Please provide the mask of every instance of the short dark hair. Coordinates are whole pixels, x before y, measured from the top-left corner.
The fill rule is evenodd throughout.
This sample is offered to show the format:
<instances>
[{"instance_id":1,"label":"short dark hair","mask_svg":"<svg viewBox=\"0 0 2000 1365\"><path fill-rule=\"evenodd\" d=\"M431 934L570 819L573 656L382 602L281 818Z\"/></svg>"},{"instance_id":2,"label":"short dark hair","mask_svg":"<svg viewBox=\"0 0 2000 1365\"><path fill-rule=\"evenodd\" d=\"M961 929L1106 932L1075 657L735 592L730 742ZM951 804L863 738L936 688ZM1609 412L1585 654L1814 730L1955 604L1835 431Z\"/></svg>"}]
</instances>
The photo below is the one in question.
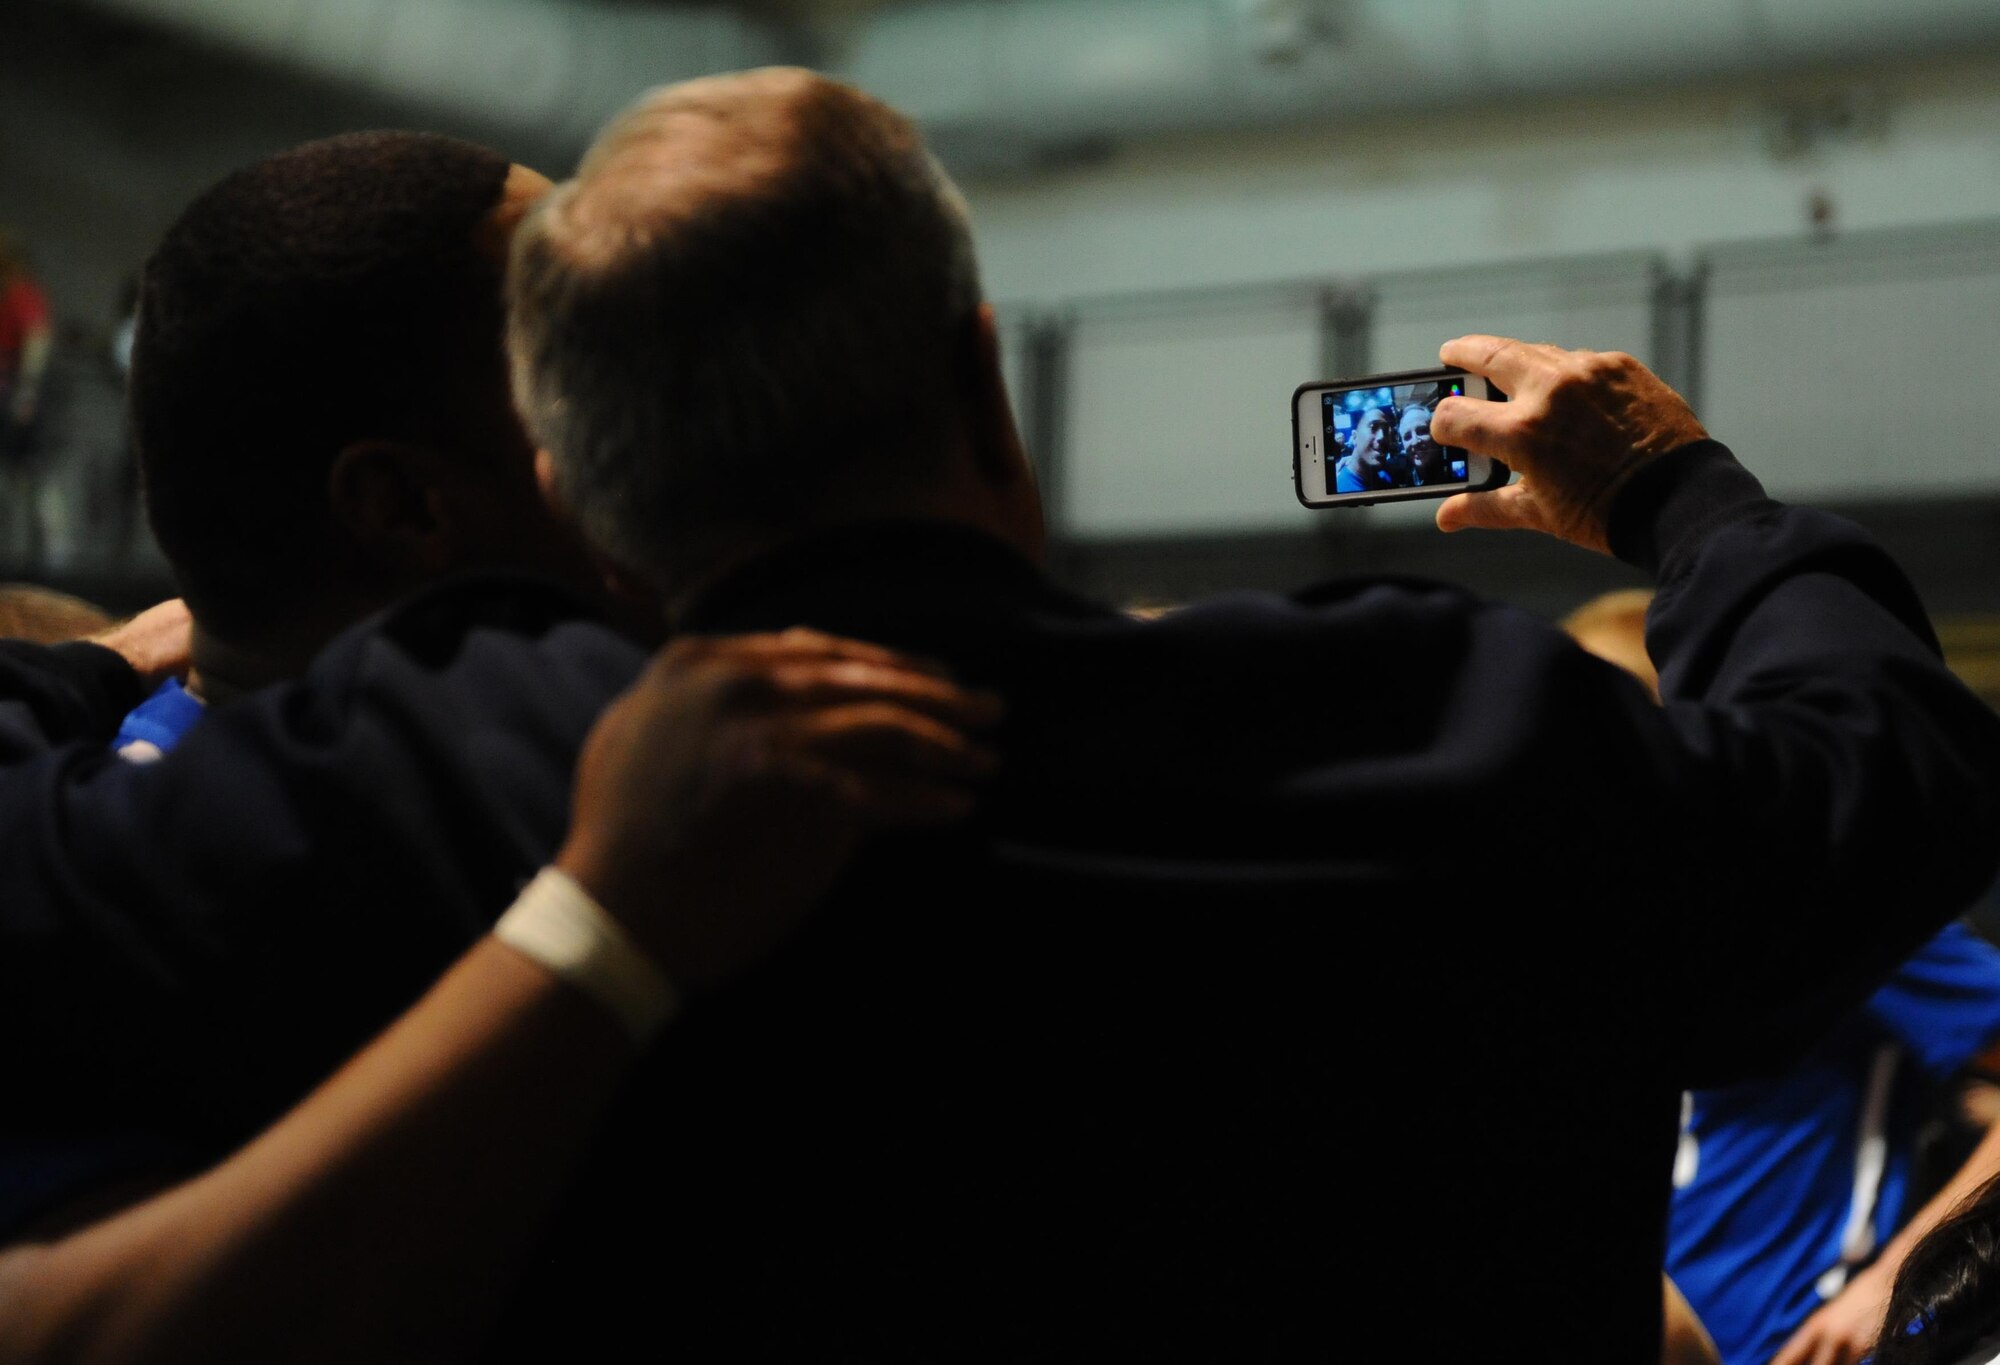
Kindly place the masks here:
<instances>
[{"instance_id":1,"label":"short dark hair","mask_svg":"<svg viewBox=\"0 0 2000 1365\"><path fill-rule=\"evenodd\" d=\"M196 199L170 228L143 271L130 398L133 435L142 464L149 520L192 610L220 629L254 628L276 622L325 582L338 542L326 495L327 471L344 445L371 438L451 443L455 409L488 373L502 383L500 267L476 246L477 226L500 202L510 163L492 150L434 134L383 130L311 142L232 173Z\"/></svg>"},{"instance_id":2,"label":"short dark hair","mask_svg":"<svg viewBox=\"0 0 2000 1365\"><path fill-rule=\"evenodd\" d=\"M598 546L660 587L700 565L704 532L796 523L832 503L921 485L940 470L937 436L952 412L980 290L965 205L908 120L862 92L801 70L771 69L687 82L651 92L617 119L593 145L575 180L556 189L517 232L507 290L516 400L536 440L554 456L560 493Z\"/></svg>"}]
</instances>

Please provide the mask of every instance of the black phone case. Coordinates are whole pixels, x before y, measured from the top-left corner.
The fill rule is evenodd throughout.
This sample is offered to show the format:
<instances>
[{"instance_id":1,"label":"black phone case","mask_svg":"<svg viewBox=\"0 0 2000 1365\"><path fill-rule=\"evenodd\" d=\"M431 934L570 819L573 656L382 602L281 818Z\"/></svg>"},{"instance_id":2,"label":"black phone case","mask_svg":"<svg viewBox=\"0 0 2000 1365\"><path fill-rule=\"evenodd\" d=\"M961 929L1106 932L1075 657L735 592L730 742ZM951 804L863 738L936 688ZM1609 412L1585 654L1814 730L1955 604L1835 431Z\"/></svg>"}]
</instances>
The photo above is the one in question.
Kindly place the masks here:
<instances>
[{"instance_id":1,"label":"black phone case","mask_svg":"<svg viewBox=\"0 0 2000 1365\"><path fill-rule=\"evenodd\" d=\"M1343 507L1371 506L1383 501L1406 502L1422 501L1427 497L1444 497L1460 491L1484 492L1503 486L1511 479L1511 469L1498 459L1490 460L1490 474L1484 482L1427 494L1408 495L1390 498L1350 498L1334 504L1308 502L1303 492L1298 421L1298 397L1308 389L1349 388L1364 386L1388 386L1434 378L1441 379L1464 375L1469 372L1449 367L1429 368L1302 383L1294 389L1290 401L1292 437L1291 462L1295 496L1302 506L1314 511L1336 510ZM1508 402L1508 396L1487 380L1488 400Z\"/></svg>"}]
</instances>

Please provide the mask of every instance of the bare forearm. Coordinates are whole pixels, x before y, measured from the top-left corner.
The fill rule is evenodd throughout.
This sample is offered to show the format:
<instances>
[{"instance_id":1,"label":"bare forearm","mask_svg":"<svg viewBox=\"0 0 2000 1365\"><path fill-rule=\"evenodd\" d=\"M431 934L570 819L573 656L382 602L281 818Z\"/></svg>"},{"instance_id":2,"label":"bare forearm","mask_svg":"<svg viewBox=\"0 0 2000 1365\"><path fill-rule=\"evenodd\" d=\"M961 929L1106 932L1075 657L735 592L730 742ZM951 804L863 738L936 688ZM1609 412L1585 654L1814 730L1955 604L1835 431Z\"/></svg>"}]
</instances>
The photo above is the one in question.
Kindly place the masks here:
<instances>
[{"instance_id":1,"label":"bare forearm","mask_svg":"<svg viewBox=\"0 0 2000 1365\"><path fill-rule=\"evenodd\" d=\"M1910 1218L1906 1224L1884 1248L1875 1266L1891 1279L1916 1243L1950 1213L1957 1204L2000 1170L2000 1123L1989 1129L1962 1166L1945 1185Z\"/></svg>"},{"instance_id":2,"label":"bare forearm","mask_svg":"<svg viewBox=\"0 0 2000 1365\"><path fill-rule=\"evenodd\" d=\"M564 1182L631 1054L631 1045L607 1012L501 944L488 939L475 947L399 1022L278 1124L216 1170L54 1245L19 1250L0 1260L0 1363L449 1359L475 1343L542 1217Z\"/></svg>"},{"instance_id":3,"label":"bare forearm","mask_svg":"<svg viewBox=\"0 0 2000 1365\"><path fill-rule=\"evenodd\" d=\"M1852 1365L1866 1358L1883 1329L1894 1281L1909 1252L1957 1203L2000 1164L2000 1124L1990 1130L1961 1169L1934 1198L1927 1202L1883 1249L1877 1260L1849 1281L1839 1295L1812 1314L1772 1358L1772 1365Z\"/></svg>"}]
</instances>

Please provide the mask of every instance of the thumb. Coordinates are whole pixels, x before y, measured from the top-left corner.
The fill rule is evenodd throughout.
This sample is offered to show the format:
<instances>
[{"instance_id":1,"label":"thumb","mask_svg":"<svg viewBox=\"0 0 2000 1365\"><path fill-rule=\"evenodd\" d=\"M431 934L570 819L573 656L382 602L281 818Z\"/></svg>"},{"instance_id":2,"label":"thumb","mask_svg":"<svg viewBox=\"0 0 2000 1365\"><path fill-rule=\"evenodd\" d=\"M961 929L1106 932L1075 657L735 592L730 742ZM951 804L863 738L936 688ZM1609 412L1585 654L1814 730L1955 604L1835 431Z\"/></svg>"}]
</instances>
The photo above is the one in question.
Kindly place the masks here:
<instances>
[{"instance_id":1,"label":"thumb","mask_svg":"<svg viewBox=\"0 0 2000 1365\"><path fill-rule=\"evenodd\" d=\"M1435 519L1440 531L1451 532L1467 529L1542 530L1542 521L1529 489L1521 484L1511 484L1492 491L1460 493L1447 498L1438 507Z\"/></svg>"},{"instance_id":2,"label":"thumb","mask_svg":"<svg viewBox=\"0 0 2000 1365\"><path fill-rule=\"evenodd\" d=\"M1771 1359L1770 1365L1806 1365L1814 1343L1808 1322L1798 1330Z\"/></svg>"}]
</instances>

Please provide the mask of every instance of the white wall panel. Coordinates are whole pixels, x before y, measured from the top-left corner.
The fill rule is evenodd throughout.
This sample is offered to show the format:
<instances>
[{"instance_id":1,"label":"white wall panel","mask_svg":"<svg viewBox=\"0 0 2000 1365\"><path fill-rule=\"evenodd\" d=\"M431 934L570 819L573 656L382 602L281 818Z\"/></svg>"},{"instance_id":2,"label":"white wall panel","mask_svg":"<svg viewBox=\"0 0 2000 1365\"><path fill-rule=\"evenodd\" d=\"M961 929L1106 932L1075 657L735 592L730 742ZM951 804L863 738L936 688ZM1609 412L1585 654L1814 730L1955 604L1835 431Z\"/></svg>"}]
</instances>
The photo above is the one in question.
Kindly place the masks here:
<instances>
[{"instance_id":1,"label":"white wall panel","mask_svg":"<svg viewBox=\"0 0 2000 1365\"><path fill-rule=\"evenodd\" d=\"M1452 337L1477 331L1585 349L1626 351L1653 365L1652 303L1657 257L1638 254L1480 269L1396 274L1375 280L1370 367L1380 371L1435 366L1439 345Z\"/></svg>"},{"instance_id":2,"label":"white wall panel","mask_svg":"<svg viewBox=\"0 0 2000 1365\"><path fill-rule=\"evenodd\" d=\"M1730 444L1775 494L1806 498L1888 497L2000 491L2000 459L1994 449L1992 357L2000 353L2000 228L1882 234L1825 244L1801 243L1719 251L1710 256L1701 409L1707 426Z\"/></svg>"},{"instance_id":3,"label":"white wall panel","mask_svg":"<svg viewBox=\"0 0 2000 1365\"><path fill-rule=\"evenodd\" d=\"M1290 396L1296 385L1316 377L1319 364L1318 310L1313 296L1303 293L1295 299L1141 316L1081 316L1072 332L1060 500L1064 531L1084 537L1295 529L1312 523L1312 515L1298 505L1290 483Z\"/></svg>"}]
</instances>

